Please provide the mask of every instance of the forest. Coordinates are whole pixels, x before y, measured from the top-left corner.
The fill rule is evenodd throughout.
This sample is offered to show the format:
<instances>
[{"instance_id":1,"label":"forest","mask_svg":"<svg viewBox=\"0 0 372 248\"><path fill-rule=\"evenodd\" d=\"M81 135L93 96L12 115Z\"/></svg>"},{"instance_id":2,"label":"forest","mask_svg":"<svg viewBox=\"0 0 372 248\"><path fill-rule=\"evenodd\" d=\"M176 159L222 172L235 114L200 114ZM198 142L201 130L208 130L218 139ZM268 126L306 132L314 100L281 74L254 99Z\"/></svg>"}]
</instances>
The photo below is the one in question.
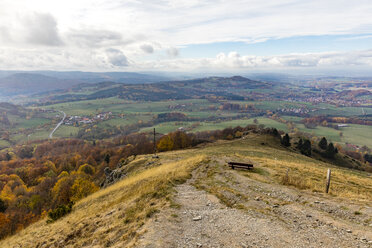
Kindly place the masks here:
<instances>
[{"instance_id":1,"label":"forest","mask_svg":"<svg viewBox=\"0 0 372 248\"><path fill-rule=\"evenodd\" d=\"M147 154L154 152L154 146L151 135L139 133L117 137L111 141L96 141L90 142L79 139L65 139L31 142L27 144L13 147L11 151L3 152L0 157L0 238L13 234L28 225L48 215L50 210L66 206L98 190L101 183L104 179L104 171L106 167L113 169L124 160L132 155ZM230 128L220 131L203 132L195 134L187 134L183 132L174 132L159 138L156 145L158 151L166 151L186 148L217 139L231 139L242 136L243 132L253 129L255 127L237 128Z\"/></svg>"}]
</instances>

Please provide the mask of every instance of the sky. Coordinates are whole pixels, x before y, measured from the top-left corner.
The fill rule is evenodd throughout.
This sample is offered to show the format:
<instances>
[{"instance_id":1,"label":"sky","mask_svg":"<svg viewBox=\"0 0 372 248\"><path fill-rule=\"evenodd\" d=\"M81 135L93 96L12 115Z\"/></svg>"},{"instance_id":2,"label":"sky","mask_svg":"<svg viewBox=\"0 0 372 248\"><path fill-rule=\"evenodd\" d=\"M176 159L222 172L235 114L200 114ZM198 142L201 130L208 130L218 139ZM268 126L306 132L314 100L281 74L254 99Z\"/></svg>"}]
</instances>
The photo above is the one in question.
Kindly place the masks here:
<instances>
[{"instance_id":1,"label":"sky","mask_svg":"<svg viewBox=\"0 0 372 248\"><path fill-rule=\"evenodd\" d=\"M154 71L209 72L319 72L330 71L337 72L372 73L372 1L368 0L185 0L10 0L0 0L0 70L71 70L94 71Z\"/></svg>"}]
</instances>

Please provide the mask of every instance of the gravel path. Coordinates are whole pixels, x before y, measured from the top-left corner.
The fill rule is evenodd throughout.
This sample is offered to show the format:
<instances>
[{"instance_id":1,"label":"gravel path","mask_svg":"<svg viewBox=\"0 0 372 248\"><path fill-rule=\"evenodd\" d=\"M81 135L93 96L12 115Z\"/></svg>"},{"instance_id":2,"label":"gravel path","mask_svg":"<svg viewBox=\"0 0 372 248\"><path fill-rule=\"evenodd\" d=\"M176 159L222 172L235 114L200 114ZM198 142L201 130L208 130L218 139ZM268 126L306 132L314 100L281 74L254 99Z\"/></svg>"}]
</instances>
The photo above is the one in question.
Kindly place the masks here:
<instances>
[{"instance_id":1,"label":"gravel path","mask_svg":"<svg viewBox=\"0 0 372 248\"><path fill-rule=\"evenodd\" d=\"M57 130L63 123L66 117L66 113L62 111L57 111L63 114L63 118L62 119L52 131L49 135L49 138L52 139L53 137L53 135Z\"/></svg>"},{"instance_id":2,"label":"gravel path","mask_svg":"<svg viewBox=\"0 0 372 248\"><path fill-rule=\"evenodd\" d=\"M358 224L360 220L350 217L337 207L337 202L324 202L314 196L310 198L305 194L299 195L298 191L284 187L274 187L270 184L261 183L240 175L234 171L225 171L236 180L230 184L235 189L239 189L241 194L248 196L244 201L239 196L236 202L240 204L242 209L226 207L215 196L193 187L191 181L176 187L177 192L173 201L180 205L180 209L172 208L164 209L151 221L144 226L145 233L140 237L137 247L149 248L162 247L307 247L372 247L372 227ZM314 201L314 204L304 204L305 201Z\"/></svg>"}]
</instances>

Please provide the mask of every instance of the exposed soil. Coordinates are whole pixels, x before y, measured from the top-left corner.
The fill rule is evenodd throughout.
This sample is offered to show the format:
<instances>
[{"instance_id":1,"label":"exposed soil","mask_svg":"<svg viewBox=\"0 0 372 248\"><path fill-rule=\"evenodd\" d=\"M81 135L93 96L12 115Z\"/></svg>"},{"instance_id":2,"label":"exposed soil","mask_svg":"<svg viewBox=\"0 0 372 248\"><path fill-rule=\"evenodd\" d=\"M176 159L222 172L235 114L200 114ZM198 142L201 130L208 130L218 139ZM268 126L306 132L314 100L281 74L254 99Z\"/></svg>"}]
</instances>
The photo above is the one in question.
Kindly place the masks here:
<instances>
[{"instance_id":1,"label":"exposed soil","mask_svg":"<svg viewBox=\"0 0 372 248\"><path fill-rule=\"evenodd\" d=\"M140 237L137 247L151 248L156 247L307 247L372 247L372 210L371 206L362 205L316 193L300 191L296 189L280 185L260 182L247 177L243 171L233 170L223 167L224 161L219 161L194 171L193 178L184 184L176 187L173 207L164 209L143 227L144 234ZM211 170L215 171L212 175Z\"/></svg>"}]
</instances>

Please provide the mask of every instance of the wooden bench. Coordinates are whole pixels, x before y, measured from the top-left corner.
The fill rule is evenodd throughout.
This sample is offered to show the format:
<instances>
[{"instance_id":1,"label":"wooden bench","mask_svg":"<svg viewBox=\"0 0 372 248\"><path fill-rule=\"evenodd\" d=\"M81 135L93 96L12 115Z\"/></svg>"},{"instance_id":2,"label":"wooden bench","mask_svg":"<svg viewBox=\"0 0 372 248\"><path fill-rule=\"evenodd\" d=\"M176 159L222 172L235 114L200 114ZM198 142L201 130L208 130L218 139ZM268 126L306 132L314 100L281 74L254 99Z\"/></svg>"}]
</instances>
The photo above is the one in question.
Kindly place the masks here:
<instances>
[{"instance_id":1,"label":"wooden bench","mask_svg":"<svg viewBox=\"0 0 372 248\"><path fill-rule=\"evenodd\" d=\"M238 168L249 169L253 168L253 164L244 163L236 162L228 162L228 165L233 169Z\"/></svg>"}]
</instances>

